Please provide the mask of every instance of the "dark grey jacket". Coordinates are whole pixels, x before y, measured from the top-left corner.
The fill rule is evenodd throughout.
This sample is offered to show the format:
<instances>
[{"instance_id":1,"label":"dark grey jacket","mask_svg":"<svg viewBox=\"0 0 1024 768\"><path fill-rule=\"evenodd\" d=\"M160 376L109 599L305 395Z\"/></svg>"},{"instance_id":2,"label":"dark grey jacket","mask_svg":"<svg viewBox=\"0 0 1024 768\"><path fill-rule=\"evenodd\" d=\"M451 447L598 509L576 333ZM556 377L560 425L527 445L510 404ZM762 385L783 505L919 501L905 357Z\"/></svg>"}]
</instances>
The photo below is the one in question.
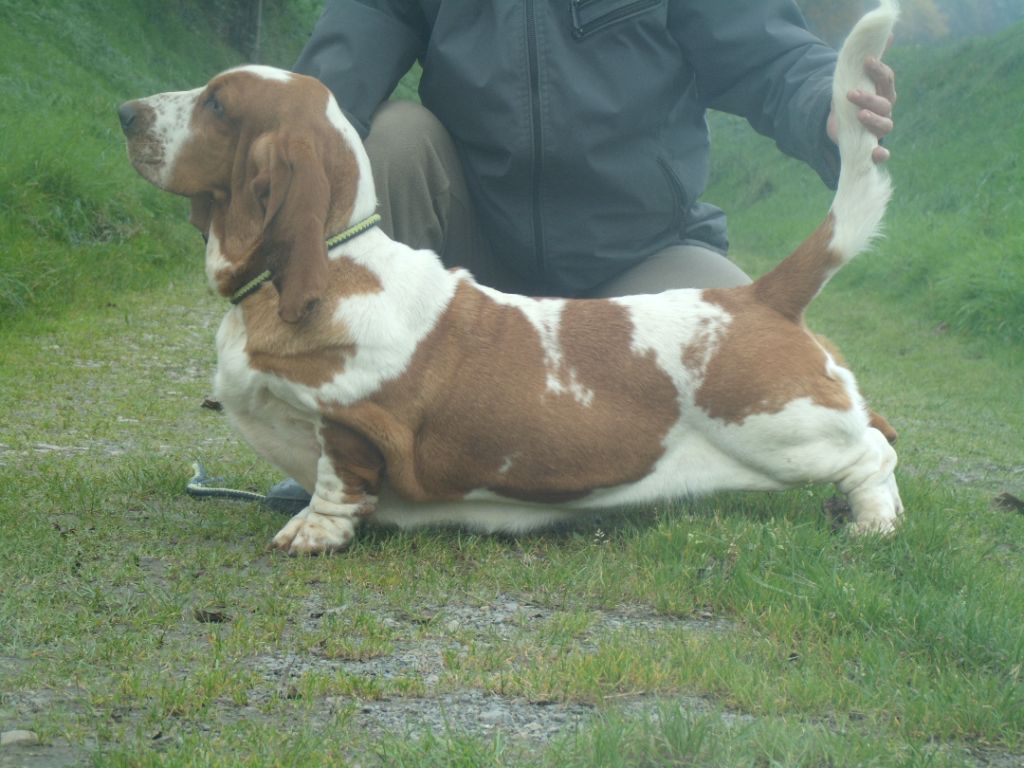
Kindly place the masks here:
<instances>
[{"instance_id":1,"label":"dark grey jacket","mask_svg":"<svg viewBox=\"0 0 1024 768\"><path fill-rule=\"evenodd\" d=\"M725 217L718 209L698 201L708 179L709 139L704 110L713 108L744 116L757 131L772 137L783 151L812 165L827 184L835 184L839 157L825 133L835 52L807 31L801 14L792 0L330 0L295 68L323 80L365 137L371 115L417 58L423 64L420 98L451 132L463 162L469 188L495 254L544 293L577 296L667 246L692 241L726 252Z\"/></svg>"}]
</instances>

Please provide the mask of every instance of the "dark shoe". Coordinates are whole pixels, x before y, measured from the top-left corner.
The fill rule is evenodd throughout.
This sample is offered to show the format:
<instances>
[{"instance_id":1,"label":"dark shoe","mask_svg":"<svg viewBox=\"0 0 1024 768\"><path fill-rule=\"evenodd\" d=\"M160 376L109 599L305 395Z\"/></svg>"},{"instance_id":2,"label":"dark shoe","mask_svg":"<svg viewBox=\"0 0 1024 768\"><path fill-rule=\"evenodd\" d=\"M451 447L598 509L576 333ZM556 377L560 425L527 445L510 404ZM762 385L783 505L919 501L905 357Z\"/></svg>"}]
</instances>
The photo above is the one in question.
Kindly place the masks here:
<instances>
[{"instance_id":1,"label":"dark shoe","mask_svg":"<svg viewBox=\"0 0 1024 768\"><path fill-rule=\"evenodd\" d=\"M286 479L272 486L263 500L263 504L270 509L283 514L294 515L298 513L310 503L311 496L304 488L291 478Z\"/></svg>"}]
</instances>

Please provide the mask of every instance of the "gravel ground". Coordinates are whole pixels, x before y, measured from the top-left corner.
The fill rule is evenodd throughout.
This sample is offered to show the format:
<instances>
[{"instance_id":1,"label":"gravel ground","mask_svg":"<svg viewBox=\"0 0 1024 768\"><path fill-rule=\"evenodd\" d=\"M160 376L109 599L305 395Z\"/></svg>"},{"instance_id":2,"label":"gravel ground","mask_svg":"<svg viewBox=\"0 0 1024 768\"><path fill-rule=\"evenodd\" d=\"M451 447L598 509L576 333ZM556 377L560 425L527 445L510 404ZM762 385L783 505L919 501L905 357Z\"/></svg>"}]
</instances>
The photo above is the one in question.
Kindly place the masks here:
<instances>
[{"instance_id":1,"label":"gravel ground","mask_svg":"<svg viewBox=\"0 0 1024 768\"><path fill-rule=\"evenodd\" d=\"M498 736L528 754L587 725L600 714L597 706L579 702L533 701L465 687L454 687L445 677L445 658L468 653L470 644L515 641L528 627L555 617L557 611L504 594L487 603L450 602L443 605L418 605L414 615L388 609L372 614L393 636L386 652L365 659L327 658L314 651L258 655L249 662L265 682L249 693L247 704L238 707L225 702L203 722L188 729L215 732L233 722L265 722L268 727L288 728L260 707L273 697L298 698L297 684L309 672L339 672L382 683L399 680L418 680L422 690L415 695L395 695L382 698L327 695L312 700L303 716L303 725L328 728L340 713L370 743L381 737L403 737L415 741L429 734L442 739L449 734L489 739ZM574 638L578 648L596 647L598 638L610 632L625 630L705 632L729 632L733 624L723 619L685 619L661 615L637 606L620 606L614 609L589 611L589 626ZM0 768L64 768L92 764L96 743L74 745L58 739L0 747ZM707 700L693 696L627 696L606 703L632 717L659 718L659 707L666 704L699 714L720 710ZM79 697L73 689L0 696L0 717L4 711L26 713L43 711L60 698L65 708ZM1024 768L1024 756L993 750L950 748L970 763L988 768ZM307 598L299 631L316 631L330 616L356 609L346 605L327 605L319 594ZM147 735L156 751L172 746L182 733L162 732ZM755 722L754 716L725 711L720 717L727 727ZM0 657L0 681L24 664L15 659ZM376 758L355 752L351 757L363 764L376 764Z\"/></svg>"},{"instance_id":2,"label":"gravel ground","mask_svg":"<svg viewBox=\"0 0 1024 768\"><path fill-rule=\"evenodd\" d=\"M443 679L445 655L468 653L467 642L483 643L512 640L528 624L543 622L556 614L554 610L504 595L487 604L450 603L442 606L418 606L416 617L383 611L377 618L398 637L390 653L364 660L326 659L313 654L259 655L253 663L269 682L262 696L286 689L311 670L335 670L383 682L411 678L423 682L425 696L360 701L347 697L327 697L323 703L327 714L354 706L358 715L355 723L372 735L453 732L484 737L500 732L505 739L541 744L578 727L594 716L595 708L586 704L554 701L526 701L471 689L447 690ZM596 647L596 638L609 631L626 629L657 630L672 628L696 632L725 632L731 623L716 619L684 619L662 616L638 607L624 606L614 610L592 612L593 620L578 641L580 648ZM329 614L349 610L348 606L326 607L317 596L308 600L304 629L314 629ZM621 702L629 707L652 705L654 699L647 698ZM708 704L695 697L685 705L707 710Z\"/></svg>"}]
</instances>

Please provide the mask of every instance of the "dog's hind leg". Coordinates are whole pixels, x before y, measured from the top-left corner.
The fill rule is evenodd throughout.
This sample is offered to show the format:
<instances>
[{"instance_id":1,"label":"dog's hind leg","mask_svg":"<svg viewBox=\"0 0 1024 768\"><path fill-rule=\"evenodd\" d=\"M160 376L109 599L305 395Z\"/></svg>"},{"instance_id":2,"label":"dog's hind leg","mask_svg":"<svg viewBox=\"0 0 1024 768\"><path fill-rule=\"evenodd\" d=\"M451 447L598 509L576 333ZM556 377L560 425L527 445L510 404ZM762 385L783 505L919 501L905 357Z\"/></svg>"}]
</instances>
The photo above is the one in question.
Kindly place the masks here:
<instances>
[{"instance_id":1,"label":"dog's hind leg","mask_svg":"<svg viewBox=\"0 0 1024 768\"><path fill-rule=\"evenodd\" d=\"M852 523L849 529L855 533L892 533L903 515L903 507L895 479L896 454L882 433L876 429L870 428L865 431L863 452L857 460L837 483L839 490L847 495L852 512Z\"/></svg>"}]
</instances>

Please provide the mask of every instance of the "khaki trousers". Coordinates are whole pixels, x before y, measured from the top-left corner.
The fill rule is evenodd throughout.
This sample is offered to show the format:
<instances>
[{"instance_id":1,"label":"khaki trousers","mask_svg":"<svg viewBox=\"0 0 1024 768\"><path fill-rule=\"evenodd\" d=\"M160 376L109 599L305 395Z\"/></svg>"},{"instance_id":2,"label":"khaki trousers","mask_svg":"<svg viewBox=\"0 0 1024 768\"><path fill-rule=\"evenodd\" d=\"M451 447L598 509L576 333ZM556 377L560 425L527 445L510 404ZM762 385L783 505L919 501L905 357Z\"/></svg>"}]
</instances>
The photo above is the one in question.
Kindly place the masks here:
<instances>
[{"instance_id":1,"label":"khaki trousers","mask_svg":"<svg viewBox=\"0 0 1024 768\"><path fill-rule=\"evenodd\" d=\"M479 282L503 291L531 295L548 295L543 286L529 285L491 256L490 248L477 222L458 156L448 133L434 115L419 104L409 101L388 101L375 113L365 145L371 162L384 232L393 238L415 248L428 248L439 254L446 265L468 268ZM690 245L669 247L594 289L587 297L596 298L660 292L672 288L731 287L750 283L749 277L728 259L707 248Z\"/></svg>"}]
</instances>

